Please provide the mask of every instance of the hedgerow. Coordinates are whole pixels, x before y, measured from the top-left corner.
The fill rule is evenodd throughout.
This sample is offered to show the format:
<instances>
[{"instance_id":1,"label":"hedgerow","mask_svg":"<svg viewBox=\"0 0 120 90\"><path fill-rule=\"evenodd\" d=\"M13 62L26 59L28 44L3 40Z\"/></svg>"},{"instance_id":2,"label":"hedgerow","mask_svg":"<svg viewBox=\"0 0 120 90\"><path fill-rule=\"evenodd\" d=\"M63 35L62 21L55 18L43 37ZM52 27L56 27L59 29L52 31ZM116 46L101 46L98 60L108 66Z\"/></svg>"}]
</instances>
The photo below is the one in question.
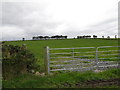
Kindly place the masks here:
<instances>
[{"instance_id":1,"label":"hedgerow","mask_svg":"<svg viewBox=\"0 0 120 90\"><path fill-rule=\"evenodd\" d=\"M22 74L29 73L33 70L36 71L38 70L39 66L36 62L37 62L37 60L33 54L29 51L27 49L25 45L24 45L20 47L19 46L7 45L3 44L2 47L2 75L4 80L12 78Z\"/></svg>"}]
</instances>

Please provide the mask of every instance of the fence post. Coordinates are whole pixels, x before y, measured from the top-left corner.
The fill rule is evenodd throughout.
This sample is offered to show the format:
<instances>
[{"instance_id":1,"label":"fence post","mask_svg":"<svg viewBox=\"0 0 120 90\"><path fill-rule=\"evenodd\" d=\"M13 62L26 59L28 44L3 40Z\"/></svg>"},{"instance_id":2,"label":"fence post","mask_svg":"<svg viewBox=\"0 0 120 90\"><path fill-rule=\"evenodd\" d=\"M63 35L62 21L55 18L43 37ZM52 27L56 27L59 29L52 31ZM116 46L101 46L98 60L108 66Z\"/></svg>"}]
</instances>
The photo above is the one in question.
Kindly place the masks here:
<instances>
[{"instance_id":1,"label":"fence post","mask_svg":"<svg viewBox=\"0 0 120 90\"><path fill-rule=\"evenodd\" d=\"M50 60L49 55L49 47L47 47L49 46L45 47L45 58L44 62L45 66L45 74L48 75L49 75L50 71L50 67L49 63L50 65L49 60Z\"/></svg>"}]
</instances>

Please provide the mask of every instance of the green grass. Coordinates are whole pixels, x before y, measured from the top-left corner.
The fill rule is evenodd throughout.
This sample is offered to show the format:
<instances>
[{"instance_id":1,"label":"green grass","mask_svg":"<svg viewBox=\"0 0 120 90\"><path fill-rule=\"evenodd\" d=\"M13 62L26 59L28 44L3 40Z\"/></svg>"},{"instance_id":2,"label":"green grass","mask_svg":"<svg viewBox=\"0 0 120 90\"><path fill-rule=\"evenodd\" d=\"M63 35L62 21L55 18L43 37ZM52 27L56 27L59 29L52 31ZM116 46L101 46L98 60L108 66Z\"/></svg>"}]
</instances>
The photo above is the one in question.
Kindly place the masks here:
<instances>
[{"instance_id":1,"label":"green grass","mask_svg":"<svg viewBox=\"0 0 120 90\"><path fill-rule=\"evenodd\" d=\"M41 72L44 71L44 48L45 46L49 46L51 48L64 48L79 47L91 47L106 46L118 46L118 40L114 40L98 39L69 39L65 40L44 40L28 41L8 41L5 43L9 44L22 46L20 45L25 44L26 44L29 50L35 54L35 55L39 60L38 62L41 66L41 70L40 70Z\"/></svg>"},{"instance_id":2,"label":"green grass","mask_svg":"<svg viewBox=\"0 0 120 90\"><path fill-rule=\"evenodd\" d=\"M119 75L120 73L118 69L110 69L112 70L108 70L103 72L95 73L90 71L84 72L75 72L61 73L48 76L40 76L29 74L27 74L20 76L17 77L8 81L3 81L3 89L4 87L7 88L68 88L66 87L71 88L73 87L74 88L76 87L76 83L84 83L85 81L92 80L107 80L116 78L117 80L119 77ZM111 88L114 87L119 87L117 86L112 85ZM109 86L105 86L103 87L107 87Z\"/></svg>"},{"instance_id":3,"label":"green grass","mask_svg":"<svg viewBox=\"0 0 120 90\"><path fill-rule=\"evenodd\" d=\"M3 81L3 89L4 87L7 88L64 88L68 87L71 88L71 87L75 88L76 86L75 84L79 82L82 83L83 83L88 80L101 80L107 79L107 80L116 78L120 78L119 77L120 72L116 69L111 69L113 70L108 70L104 72L95 73L90 71L84 72L68 72L66 73L62 71L55 72L53 75L45 76L39 76L31 74L28 74L22 75L7 81ZM43 72L44 72L44 48L45 46L49 46L51 48L64 48L81 47L90 47L107 46L118 46L118 40L114 40L96 39L69 39L65 40L46 40L28 41L7 41L6 44L9 44L21 46L22 44L26 44L28 49L39 59L38 63L39 63L41 67L40 66L40 71ZM111 86L103 86L106 87L110 87L112 88L117 87L119 86L113 85ZM89 62L85 62L83 63L87 63ZM70 56L69 53L68 56Z\"/></svg>"}]
</instances>

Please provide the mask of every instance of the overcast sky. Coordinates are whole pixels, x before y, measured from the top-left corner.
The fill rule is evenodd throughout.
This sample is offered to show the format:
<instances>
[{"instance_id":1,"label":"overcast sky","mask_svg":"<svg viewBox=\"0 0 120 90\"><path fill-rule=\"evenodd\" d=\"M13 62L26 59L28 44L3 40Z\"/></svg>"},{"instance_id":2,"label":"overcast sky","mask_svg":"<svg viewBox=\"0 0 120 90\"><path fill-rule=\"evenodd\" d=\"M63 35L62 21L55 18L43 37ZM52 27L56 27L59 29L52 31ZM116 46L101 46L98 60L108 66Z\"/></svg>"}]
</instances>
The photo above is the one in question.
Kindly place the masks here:
<instances>
[{"instance_id":1,"label":"overcast sky","mask_svg":"<svg viewBox=\"0 0 120 90\"><path fill-rule=\"evenodd\" d=\"M82 35L96 35L100 37L105 36L105 37L109 36L113 37L118 34L118 1L120 0L32 0L7 0L3 0L2 3L2 9L1 14L2 12L2 16L0 19L2 19L2 23L0 26L0 31L2 31L2 39L5 40L21 40L23 37L27 39L32 39L33 36L43 35L44 36L49 35L47 36L58 35L66 35L69 37L74 37Z\"/></svg>"}]
</instances>

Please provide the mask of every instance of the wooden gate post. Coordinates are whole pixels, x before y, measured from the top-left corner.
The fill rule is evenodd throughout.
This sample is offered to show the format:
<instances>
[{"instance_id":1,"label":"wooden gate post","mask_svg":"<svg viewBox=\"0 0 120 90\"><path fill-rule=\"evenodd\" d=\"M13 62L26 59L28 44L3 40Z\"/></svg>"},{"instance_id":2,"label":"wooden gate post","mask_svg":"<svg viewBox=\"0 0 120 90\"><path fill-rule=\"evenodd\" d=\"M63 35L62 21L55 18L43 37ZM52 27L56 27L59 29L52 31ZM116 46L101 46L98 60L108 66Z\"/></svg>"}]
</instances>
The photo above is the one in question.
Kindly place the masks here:
<instances>
[{"instance_id":1,"label":"wooden gate post","mask_svg":"<svg viewBox=\"0 0 120 90\"><path fill-rule=\"evenodd\" d=\"M45 47L45 58L44 62L45 66L45 74L48 75L49 75L50 71L49 58L50 60L49 55L49 47L47 47L49 46Z\"/></svg>"}]
</instances>

